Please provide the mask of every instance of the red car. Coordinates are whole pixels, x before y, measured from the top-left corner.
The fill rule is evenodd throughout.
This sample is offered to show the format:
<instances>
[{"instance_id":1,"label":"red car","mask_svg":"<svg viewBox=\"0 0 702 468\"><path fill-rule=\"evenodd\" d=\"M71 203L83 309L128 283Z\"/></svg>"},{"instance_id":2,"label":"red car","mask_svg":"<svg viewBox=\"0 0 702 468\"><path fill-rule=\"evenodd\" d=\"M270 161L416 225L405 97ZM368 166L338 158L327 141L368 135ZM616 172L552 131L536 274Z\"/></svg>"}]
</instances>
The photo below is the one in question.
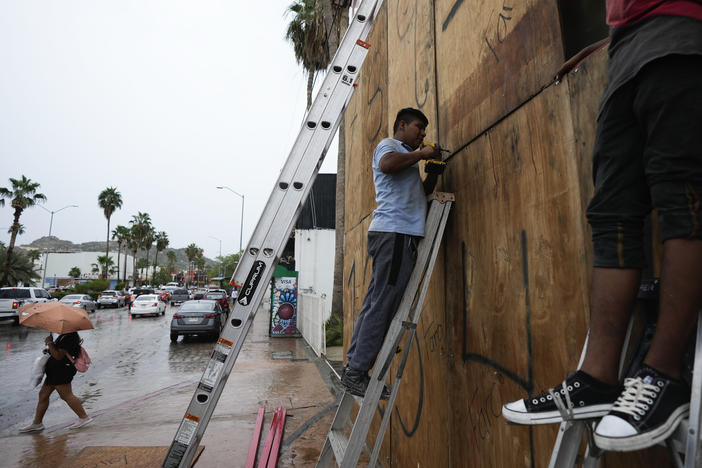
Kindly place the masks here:
<instances>
[{"instance_id":1,"label":"red car","mask_svg":"<svg viewBox=\"0 0 702 468\"><path fill-rule=\"evenodd\" d=\"M208 291L202 299L218 301L222 310L228 313L229 311L229 303L227 294L223 291Z\"/></svg>"}]
</instances>

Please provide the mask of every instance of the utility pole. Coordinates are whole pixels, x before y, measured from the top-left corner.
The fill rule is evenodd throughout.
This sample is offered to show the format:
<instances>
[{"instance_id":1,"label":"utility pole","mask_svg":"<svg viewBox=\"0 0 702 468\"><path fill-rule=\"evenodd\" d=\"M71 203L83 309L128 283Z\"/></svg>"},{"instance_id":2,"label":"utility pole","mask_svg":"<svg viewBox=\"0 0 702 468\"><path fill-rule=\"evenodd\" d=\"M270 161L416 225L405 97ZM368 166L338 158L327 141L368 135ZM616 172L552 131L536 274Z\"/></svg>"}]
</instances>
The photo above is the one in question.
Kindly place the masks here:
<instances>
[{"instance_id":1,"label":"utility pole","mask_svg":"<svg viewBox=\"0 0 702 468\"><path fill-rule=\"evenodd\" d=\"M50 237L52 232L52 227L54 214L59 212L67 208L74 207L78 207L78 205L68 205L54 211L49 210L41 205L36 205L50 213L51 217L50 218L50 224L48 237ZM44 288L45 282L46 272L48 260L48 256L50 252L47 250L45 253L44 266L42 272L42 280L41 287Z\"/></svg>"}]
</instances>

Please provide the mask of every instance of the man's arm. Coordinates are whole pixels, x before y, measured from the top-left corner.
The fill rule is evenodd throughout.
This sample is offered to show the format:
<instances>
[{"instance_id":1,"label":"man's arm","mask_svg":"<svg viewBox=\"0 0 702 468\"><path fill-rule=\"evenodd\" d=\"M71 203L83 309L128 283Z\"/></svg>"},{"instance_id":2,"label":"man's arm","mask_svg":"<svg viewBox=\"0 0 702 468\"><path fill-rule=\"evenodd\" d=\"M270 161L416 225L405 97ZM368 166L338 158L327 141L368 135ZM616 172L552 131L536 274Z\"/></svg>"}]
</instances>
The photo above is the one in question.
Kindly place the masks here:
<instances>
[{"instance_id":1,"label":"man's arm","mask_svg":"<svg viewBox=\"0 0 702 468\"><path fill-rule=\"evenodd\" d=\"M426 146L422 148L408 153L402 152L390 152L383 155L380 160L379 164L379 168L383 173L390 174L401 171L413 165L423 159L440 159L441 152L430 146Z\"/></svg>"}]
</instances>

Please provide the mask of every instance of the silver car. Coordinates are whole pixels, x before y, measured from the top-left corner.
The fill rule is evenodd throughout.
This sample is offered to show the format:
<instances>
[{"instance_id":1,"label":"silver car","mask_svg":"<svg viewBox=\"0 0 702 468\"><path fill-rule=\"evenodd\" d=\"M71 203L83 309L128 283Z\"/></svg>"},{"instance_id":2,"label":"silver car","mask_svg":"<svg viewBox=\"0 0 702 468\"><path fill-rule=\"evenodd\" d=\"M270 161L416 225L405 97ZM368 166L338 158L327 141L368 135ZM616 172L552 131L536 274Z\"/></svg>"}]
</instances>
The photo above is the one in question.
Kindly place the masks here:
<instances>
[{"instance_id":1,"label":"silver car","mask_svg":"<svg viewBox=\"0 0 702 468\"><path fill-rule=\"evenodd\" d=\"M125 298L118 291L110 290L105 290L98 296L97 303L97 308L108 307L112 307L117 308L125 306Z\"/></svg>"},{"instance_id":2,"label":"silver car","mask_svg":"<svg viewBox=\"0 0 702 468\"><path fill-rule=\"evenodd\" d=\"M97 307L96 303L89 295L77 294L72 294L63 297L59 302L68 305L75 307L81 307L89 313L95 311Z\"/></svg>"}]
</instances>

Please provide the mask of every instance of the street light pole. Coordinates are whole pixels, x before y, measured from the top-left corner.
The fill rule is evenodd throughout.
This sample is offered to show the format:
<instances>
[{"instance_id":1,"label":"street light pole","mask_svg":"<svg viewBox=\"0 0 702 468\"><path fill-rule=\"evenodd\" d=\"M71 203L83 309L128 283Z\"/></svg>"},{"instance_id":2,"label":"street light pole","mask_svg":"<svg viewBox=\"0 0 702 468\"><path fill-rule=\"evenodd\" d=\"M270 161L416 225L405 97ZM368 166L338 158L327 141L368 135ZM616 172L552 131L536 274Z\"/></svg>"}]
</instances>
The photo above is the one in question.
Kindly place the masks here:
<instances>
[{"instance_id":1,"label":"street light pole","mask_svg":"<svg viewBox=\"0 0 702 468\"><path fill-rule=\"evenodd\" d=\"M221 250L222 240L218 238L213 236L208 236L211 238L219 241L219 264L220 262L219 271L219 276L222 277L222 252Z\"/></svg>"},{"instance_id":2,"label":"street light pole","mask_svg":"<svg viewBox=\"0 0 702 468\"><path fill-rule=\"evenodd\" d=\"M243 252L242 244L243 236L243 230L244 208L244 195L239 193L235 191L231 188L227 186L218 186L215 188L220 189L224 189L228 190L238 196L242 198L241 215L240 240L240 246L239 251L241 256L241 252Z\"/></svg>"},{"instance_id":3,"label":"street light pole","mask_svg":"<svg viewBox=\"0 0 702 468\"><path fill-rule=\"evenodd\" d=\"M48 237L50 237L52 232L52 227L54 214L59 212L67 208L74 207L78 207L78 205L68 205L54 211L49 210L41 205L36 205L50 213L51 217L50 218L50 224ZM43 288L45 284L45 279L49 253L48 249L45 253L44 267L43 267L41 288Z\"/></svg>"}]
</instances>

